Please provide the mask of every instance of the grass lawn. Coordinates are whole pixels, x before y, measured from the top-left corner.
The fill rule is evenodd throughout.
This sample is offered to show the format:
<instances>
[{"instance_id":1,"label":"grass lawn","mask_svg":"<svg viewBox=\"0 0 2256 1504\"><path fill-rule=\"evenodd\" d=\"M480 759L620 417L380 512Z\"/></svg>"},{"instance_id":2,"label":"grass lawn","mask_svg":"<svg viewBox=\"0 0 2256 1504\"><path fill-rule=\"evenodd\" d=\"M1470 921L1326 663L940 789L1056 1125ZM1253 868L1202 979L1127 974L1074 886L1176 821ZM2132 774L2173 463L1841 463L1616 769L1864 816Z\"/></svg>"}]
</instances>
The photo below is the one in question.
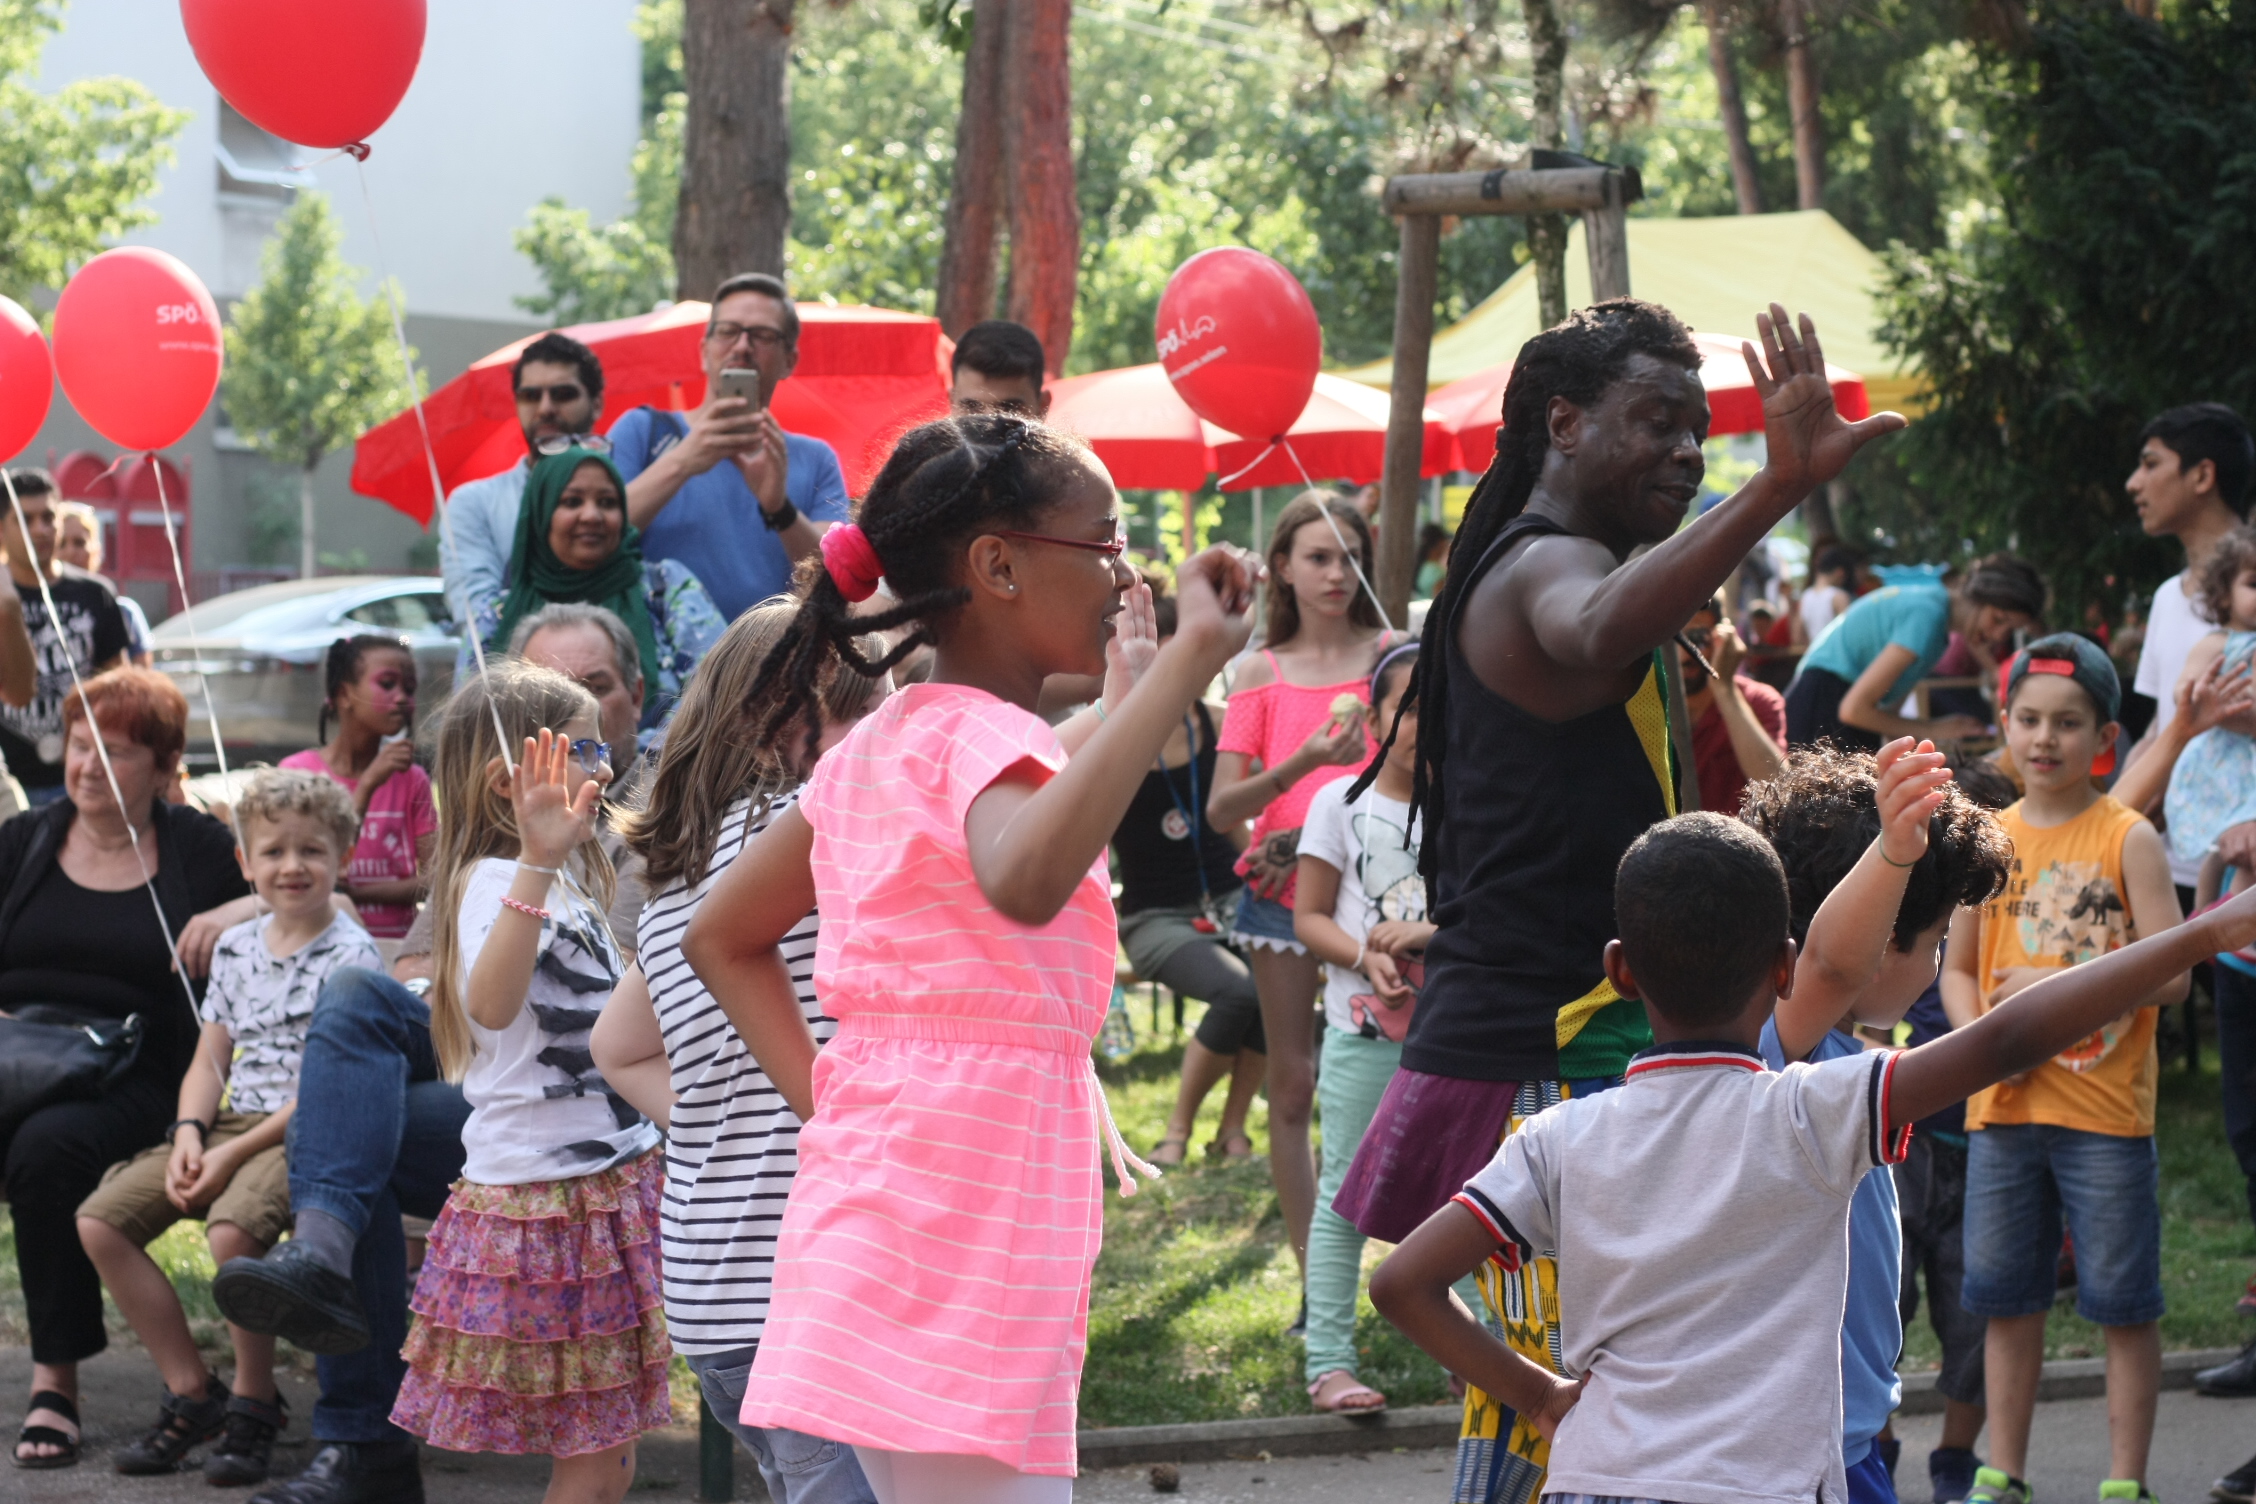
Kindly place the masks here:
<instances>
[{"instance_id":1,"label":"grass lawn","mask_svg":"<svg viewBox=\"0 0 2256 1504\"><path fill-rule=\"evenodd\" d=\"M1217 1087L1195 1127L1192 1161L1126 1201L1107 1188L1105 1239L1092 1294L1089 1355L1081 1399L1084 1426L1118 1426L1307 1413L1300 1342L1282 1334L1298 1307L1297 1279L1264 1159L1236 1165L1203 1159L1223 1098ZM2213 1042L2198 1076L2173 1063L2163 1066L2158 1117L2162 1171L2164 1279L2171 1309L2161 1322L2165 1349L2237 1346L2248 1332L2233 1308L2256 1254L2242 1183L2224 1139ZM1146 999L1132 998L1139 1047L1125 1059L1098 1066L1123 1133L1140 1151L1157 1142L1173 1099L1182 1046L1169 1027L1151 1034ZM1363 1378L1400 1406L1447 1400L1445 1376L1363 1302L1357 1319ZM199 1223L175 1225L152 1249L177 1285L200 1341L219 1359L227 1341L208 1292L212 1268ZM26 1342L12 1230L0 1206L0 1342ZM2097 1356L2102 1335L2063 1304L2050 1321L2046 1344L2052 1357ZM1907 1334L1904 1369L1933 1368L1939 1349L1923 1315ZM1266 1153L1266 1110L1257 1100L1249 1126L1258 1151ZM694 1414L694 1395L677 1372L676 1415ZM109 1312L112 1334L131 1340L113 1306ZM1386 1251L1372 1244L1366 1269Z\"/></svg>"}]
</instances>

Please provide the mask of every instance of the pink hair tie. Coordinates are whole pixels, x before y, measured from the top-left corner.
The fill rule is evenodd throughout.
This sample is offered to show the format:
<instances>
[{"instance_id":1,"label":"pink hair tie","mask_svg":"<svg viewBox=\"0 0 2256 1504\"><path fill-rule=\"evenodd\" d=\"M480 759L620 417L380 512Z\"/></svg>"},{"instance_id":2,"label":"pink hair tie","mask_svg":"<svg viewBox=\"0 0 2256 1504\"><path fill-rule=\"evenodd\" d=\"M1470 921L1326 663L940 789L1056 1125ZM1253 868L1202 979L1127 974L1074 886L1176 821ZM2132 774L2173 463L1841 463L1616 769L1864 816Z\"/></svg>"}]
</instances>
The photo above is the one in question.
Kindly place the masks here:
<instances>
[{"instance_id":1,"label":"pink hair tie","mask_svg":"<svg viewBox=\"0 0 2256 1504\"><path fill-rule=\"evenodd\" d=\"M854 522L834 525L822 535L820 546L824 565L843 597L850 602L862 602L874 593L884 573L882 563L864 531Z\"/></svg>"}]
</instances>

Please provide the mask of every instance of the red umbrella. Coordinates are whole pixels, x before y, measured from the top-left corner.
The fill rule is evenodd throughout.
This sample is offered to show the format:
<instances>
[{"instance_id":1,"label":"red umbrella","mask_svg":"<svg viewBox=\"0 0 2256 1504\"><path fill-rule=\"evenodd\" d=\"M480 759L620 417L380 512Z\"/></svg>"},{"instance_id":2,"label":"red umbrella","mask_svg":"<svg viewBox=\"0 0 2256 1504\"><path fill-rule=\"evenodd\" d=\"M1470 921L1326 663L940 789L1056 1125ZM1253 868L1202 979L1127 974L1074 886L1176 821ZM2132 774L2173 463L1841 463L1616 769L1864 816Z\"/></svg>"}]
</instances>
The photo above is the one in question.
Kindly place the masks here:
<instances>
[{"instance_id":1,"label":"red umbrella","mask_svg":"<svg viewBox=\"0 0 2256 1504\"><path fill-rule=\"evenodd\" d=\"M901 431L947 411L952 347L933 318L871 307L801 303L800 355L796 371L774 394L773 409L786 430L824 440L837 451L849 490L858 496L867 486ZM606 386L602 430L637 406L686 409L703 400L705 382L698 350L710 305L691 301L635 317L569 327L563 331L589 345L603 362ZM525 453L509 375L518 355L534 335L487 355L425 399L423 409L445 489L505 470ZM352 475L353 490L383 501L428 526L433 508L429 471L412 409L385 421L359 438Z\"/></svg>"},{"instance_id":2,"label":"red umbrella","mask_svg":"<svg viewBox=\"0 0 2256 1504\"><path fill-rule=\"evenodd\" d=\"M1494 455L1496 435L1501 425L1502 398L1513 368L1509 362L1470 374L1431 393L1427 404L1439 417L1443 428L1456 439L1459 469L1484 471ZM1709 399L1712 435L1759 432L1764 428L1761 400L1746 369L1739 337L1699 333L1692 335L1704 358L1700 374ZM1841 416L1853 421L1869 415L1870 404L1864 381L1855 373L1828 363L1827 372Z\"/></svg>"},{"instance_id":3,"label":"red umbrella","mask_svg":"<svg viewBox=\"0 0 2256 1504\"><path fill-rule=\"evenodd\" d=\"M1071 378L1053 384L1049 422L1082 437L1105 462L1117 485L1131 489L1193 489L1218 472L1229 490L1299 483L1302 469L1280 448L1262 457L1268 441L1245 439L1199 419L1177 394L1159 364L1151 364ZM1389 396L1336 376L1320 375L1305 410L1287 435L1309 477L1364 482L1377 478L1382 468ZM1421 473L1437 475L1455 467L1454 442L1429 409Z\"/></svg>"}]
</instances>

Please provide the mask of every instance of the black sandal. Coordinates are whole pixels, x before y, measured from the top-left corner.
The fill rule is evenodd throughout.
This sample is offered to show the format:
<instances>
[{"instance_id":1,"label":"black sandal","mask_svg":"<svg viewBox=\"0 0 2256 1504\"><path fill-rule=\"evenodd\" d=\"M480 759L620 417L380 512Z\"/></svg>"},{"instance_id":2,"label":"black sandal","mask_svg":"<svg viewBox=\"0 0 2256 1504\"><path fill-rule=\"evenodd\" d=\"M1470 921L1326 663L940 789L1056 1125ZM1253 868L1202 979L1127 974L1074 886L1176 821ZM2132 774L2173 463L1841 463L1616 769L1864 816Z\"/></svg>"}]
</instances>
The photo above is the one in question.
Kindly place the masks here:
<instances>
[{"instance_id":1,"label":"black sandal","mask_svg":"<svg viewBox=\"0 0 2256 1504\"><path fill-rule=\"evenodd\" d=\"M20 1429L16 1444L11 1454L14 1467L26 1470L52 1470L75 1466L81 1459L82 1437L73 1436L54 1427L27 1423ZM27 1412L45 1409L63 1416L75 1427L82 1424L75 1402L59 1392L44 1389L31 1394ZM22 1449L27 1445L53 1446L62 1449L53 1455L26 1456Z\"/></svg>"},{"instance_id":2,"label":"black sandal","mask_svg":"<svg viewBox=\"0 0 2256 1504\"><path fill-rule=\"evenodd\" d=\"M177 1472L190 1451L222 1432L230 1394L215 1374L209 1375L204 1396L192 1399L166 1391L157 1423L133 1442L112 1454L117 1473L131 1476L147 1476Z\"/></svg>"},{"instance_id":3,"label":"black sandal","mask_svg":"<svg viewBox=\"0 0 2256 1504\"><path fill-rule=\"evenodd\" d=\"M271 1404L236 1394L227 1402L223 1436L203 1462L205 1482L217 1486L238 1486L262 1483L268 1478L272 1452L278 1435L288 1427L287 1399L278 1389Z\"/></svg>"}]
</instances>

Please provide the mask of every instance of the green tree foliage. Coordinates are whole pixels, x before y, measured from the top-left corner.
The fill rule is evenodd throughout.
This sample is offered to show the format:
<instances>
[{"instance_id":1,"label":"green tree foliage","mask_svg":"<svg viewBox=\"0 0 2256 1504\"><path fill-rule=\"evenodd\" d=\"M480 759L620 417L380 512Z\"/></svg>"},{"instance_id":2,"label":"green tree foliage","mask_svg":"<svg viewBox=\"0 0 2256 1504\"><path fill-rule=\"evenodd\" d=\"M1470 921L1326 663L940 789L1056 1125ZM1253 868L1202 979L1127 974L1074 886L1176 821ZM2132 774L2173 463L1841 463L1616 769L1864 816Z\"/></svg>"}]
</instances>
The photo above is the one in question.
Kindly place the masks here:
<instances>
[{"instance_id":1,"label":"green tree foliage","mask_svg":"<svg viewBox=\"0 0 2256 1504\"><path fill-rule=\"evenodd\" d=\"M63 0L0 0L0 293L26 303L36 291L58 289L75 267L127 232L156 218L142 202L155 189L158 171L173 160L172 141L188 118L185 113L165 108L141 85L122 78L86 79L43 94L34 81L45 41L62 26Z\"/></svg>"},{"instance_id":2,"label":"green tree foliage","mask_svg":"<svg viewBox=\"0 0 2256 1504\"><path fill-rule=\"evenodd\" d=\"M322 194L302 192L263 251L259 283L230 307L222 397L231 424L253 451L300 474L302 572L310 577L314 567L313 476L323 458L407 404L412 395L383 298L363 299L355 289L361 274L342 260L340 229Z\"/></svg>"},{"instance_id":3,"label":"green tree foliage","mask_svg":"<svg viewBox=\"0 0 2256 1504\"><path fill-rule=\"evenodd\" d=\"M2143 593L2174 567L2174 551L2142 537L2122 493L2141 423L2162 407L2212 399L2256 411L2256 319L2247 291L2256 284L2256 11L2188 5L2164 24L2138 19L2113 4L2091 3L2040 15L2022 49L1980 69L1985 121L1997 151L1998 217L1973 226L1962 247L1891 255L1889 338L1921 362L1936 388L1935 407L1894 444L1894 460L1911 487L1889 505L1861 507L1859 518L1914 556L1951 557L1965 549L2016 546L2051 576L2059 622L2080 625L2090 607L2115 620L2130 589Z\"/></svg>"}]
</instances>

